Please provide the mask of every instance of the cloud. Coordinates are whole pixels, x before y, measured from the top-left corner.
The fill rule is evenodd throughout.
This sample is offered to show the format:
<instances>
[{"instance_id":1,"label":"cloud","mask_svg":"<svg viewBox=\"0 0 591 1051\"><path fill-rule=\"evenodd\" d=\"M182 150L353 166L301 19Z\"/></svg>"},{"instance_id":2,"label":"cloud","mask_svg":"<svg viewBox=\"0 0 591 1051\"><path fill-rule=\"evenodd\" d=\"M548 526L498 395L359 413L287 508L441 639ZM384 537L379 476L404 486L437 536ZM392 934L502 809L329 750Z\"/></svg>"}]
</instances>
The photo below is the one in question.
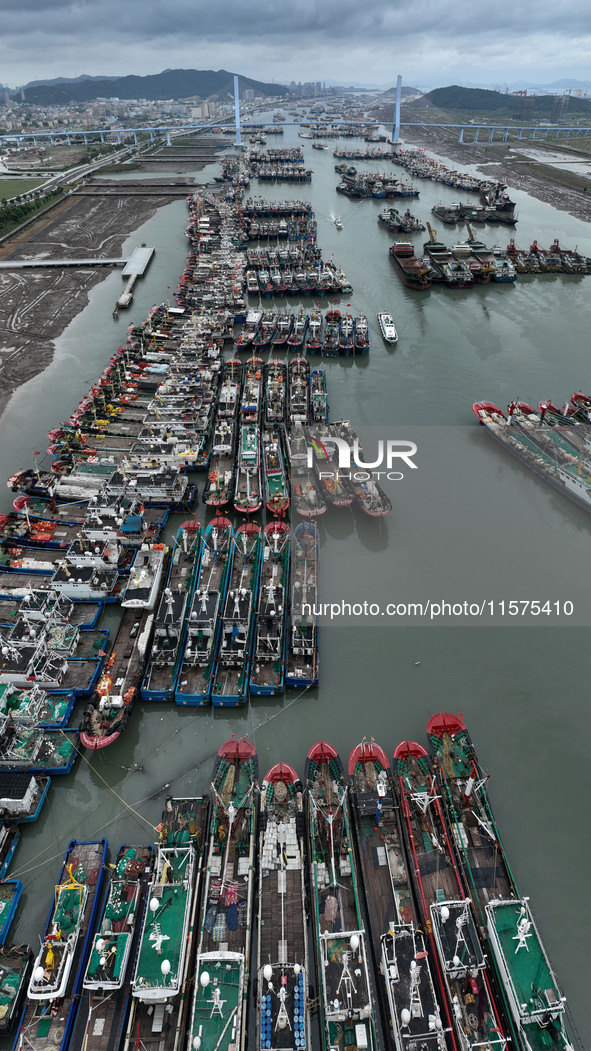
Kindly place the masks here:
<instances>
[{"instance_id":1,"label":"cloud","mask_svg":"<svg viewBox=\"0 0 591 1051\"><path fill-rule=\"evenodd\" d=\"M0 63L2 79L11 84L52 76L148 74L167 68L228 68L262 80L343 79L393 81L400 70L408 82L468 79L539 77L549 80L559 74L586 77L590 40L587 8L578 0L560 0L537 4L534 19L530 2L505 0L485 5L466 0L386 0L362 3L357 0L318 0L257 0L257 4L228 0L206 3L193 0L175 0L173 6L160 0L24 0L3 11Z\"/></svg>"}]
</instances>

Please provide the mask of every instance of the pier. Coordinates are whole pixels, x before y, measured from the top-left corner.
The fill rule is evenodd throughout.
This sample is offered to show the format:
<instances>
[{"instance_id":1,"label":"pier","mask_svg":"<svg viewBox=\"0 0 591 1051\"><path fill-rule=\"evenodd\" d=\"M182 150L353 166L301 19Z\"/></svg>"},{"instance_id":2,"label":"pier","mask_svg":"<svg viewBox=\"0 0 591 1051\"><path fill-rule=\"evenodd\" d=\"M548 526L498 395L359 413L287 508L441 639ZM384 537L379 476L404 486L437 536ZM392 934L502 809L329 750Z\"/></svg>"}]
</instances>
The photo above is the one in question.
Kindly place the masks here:
<instances>
[{"instance_id":1,"label":"pier","mask_svg":"<svg viewBox=\"0 0 591 1051\"><path fill-rule=\"evenodd\" d=\"M154 246L149 246L142 244L135 249L132 255L124 267L122 275L127 281L123 292L118 299L115 309L128 307L133 299L133 295L132 290L136 280L140 276L144 274L154 254L155 250Z\"/></svg>"}]
</instances>

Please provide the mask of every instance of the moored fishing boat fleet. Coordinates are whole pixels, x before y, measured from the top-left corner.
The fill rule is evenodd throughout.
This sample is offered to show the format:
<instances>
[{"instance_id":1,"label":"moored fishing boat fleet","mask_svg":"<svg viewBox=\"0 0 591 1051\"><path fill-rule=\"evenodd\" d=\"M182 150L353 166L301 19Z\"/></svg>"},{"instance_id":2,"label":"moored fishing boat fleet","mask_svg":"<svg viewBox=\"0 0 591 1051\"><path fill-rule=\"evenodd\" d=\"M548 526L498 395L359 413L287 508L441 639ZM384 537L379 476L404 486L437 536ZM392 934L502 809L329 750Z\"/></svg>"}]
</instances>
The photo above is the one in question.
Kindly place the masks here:
<instances>
[{"instance_id":1,"label":"moored fishing boat fleet","mask_svg":"<svg viewBox=\"0 0 591 1051\"><path fill-rule=\"evenodd\" d=\"M90 749L115 741L131 710L131 700L171 700L190 705L243 704L249 696L281 693L285 685L305 689L318 682L317 626L302 607L314 605L318 585L318 533L313 521L329 507L358 506L366 515L387 515L391 505L377 484L338 476L331 438L356 438L349 423L329 421L326 370L306 368L297 342L303 326L329 330L329 348L355 354L356 318L280 312L269 347L274 358L260 359L265 310L254 328L260 339L253 347L232 344L231 359L222 362L220 350L244 310L237 274L230 274L227 287L208 281L206 257L214 257L222 226L209 202L194 202L197 249L179 290L179 306L155 312L140 333L138 370L128 350L122 400L114 382L93 413L71 422L75 432L62 457L61 435L53 435L55 464L69 461L79 442L82 457L53 473L63 485L57 490L35 465L19 500L18 518L10 516L4 530L20 540L14 562L39 551L38 567L15 564L7 557L6 574L29 574L22 597L11 590L0 602L14 608L26 599L32 609L46 600L46 551L69 552L51 637L65 638L72 623L80 628L75 650L67 652L70 672L75 661L94 658L97 676L90 691L62 691L63 704L86 692L90 699L79 741ZM503 960L513 949L512 937L531 948L534 926L526 899L518 899L518 910L503 914L500 907L517 894L513 884L499 889L499 937L482 933L481 923L465 895L472 892L447 886L450 897L424 900L404 871L413 867L415 841L401 815L415 803L391 782L388 759L372 744L363 743L350 763L342 793L337 775L338 757L326 742L310 750L303 786L295 771L280 762L256 785L255 758L244 743L229 742L210 800L185 801L184 834L178 840L161 840L155 864L147 847L124 847L116 859L118 871L126 856L146 862L137 880L122 867L122 887L108 889L109 919L120 906L120 895L134 906L129 925L136 959L147 945L141 970L130 971L112 925L101 920L90 945L86 975L68 1037L31 1014L23 1045L98 1048L104 1037L129 1049L157 1042L162 1047L247 1047L247 1011L254 1013L258 1047L311 1047L317 1011L325 1048L408 1046L419 1037L425 1048L571 1047L562 1020L565 1013L551 968L538 981L543 948L534 971L516 975ZM187 405L178 401L170 414L159 397L154 416L140 421L150 429L150 463L185 466L138 493L136 481L127 489L128 459L146 468L135 433L92 427L93 418L114 420L109 406L122 409L131 421L148 373L156 378L158 391L181 378L208 422L194 433ZM190 356L176 359L176 343L201 344L202 357L216 379L212 407L187 383ZM83 480L76 463L97 467L123 452L123 488L116 477L109 491ZM113 643L90 622L105 601L121 604L123 618ZM203 500L214 516L203 530L190 508L195 469L207 471ZM93 564L89 585L83 571L97 551L119 578L102 599L97 593L99 568ZM315 943L292 926L301 902L313 901ZM188 515L171 544L160 546L161 531L171 509ZM85 878L75 854L63 878L76 899L82 897ZM85 547L80 530L112 515L114 537L96 530ZM378 319L384 341L396 342L393 316L383 312ZM38 985L53 978L45 958L36 961ZM16 664L22 694L32 693L30 677ZM293 531L285 519L292 507L305 520ZM252 876L252 842L260 860L256 883ZM535 994L530 1005L517 1003L527 985ZM27 663L26 671L44 668L46 686L53 666ZM128 974L122 986L110 985L110 972ZM370 870L387 867L389 877L380 884ZM404 868L392 869L386 843ZM253 800L259 805L258 830L252 825ZM425 822L420 818L413 831L425 840ZM105 442L125 442L113 457ZM261 511L267 520L263 528L250 519ZM184 902L186 885L194 880L195 893ZM92 596L79 601L80 589L91 587ZM286 328L285 358L277 350ZM175 421L188 421L179 439ZM466 931L466 957L457 931ZM92 515L64 516L88 507ZM179 929L186 945L172 945ZM175 915L174 937L165 924Z\"/></svg>"},{"instance_id":2,"label":"moored fishing boat fleet","mask_svg":"<svg viewBox=\"0 0 591 1051\"><path fill-rule=\"evenodd\" d=\"M508 406L506 413L493 403L485 400L474 403L473 411L479 421L499 444L539 476L587 512L591 511L591 438L587 432L591 419L591 396L575 391L570 400L561 408L548 399L539 403L535 408L522 400L514 400Z\"/></svg>"},{"instance_id":3,"label":"moored fishing boat fleet","mask_svg":"<svg viewBox=\"0 0 591 1051\"><path fill-rule=\"evenodd\" d=\"M69 772L82 750L102 749L119 739L136 701L173 701L182 705L241 705L250 697L278 695L287 687L303 692L318 684L317 606L319 537L315 519L330 507L357 507L371 518L389 513L391 502L372 481L340 478L334 462L337 441L359 442L349 423L330 424L326 373L303 358L301 334L322 331L323 315L280 317L272 328L272 357L263 363L264 340L258 339L245 360L223 357L224 341L234 341L234 355L242 349L233 325L249 330L244 299L246 256L232 241L238 216L234 204L213 197L206 202L190 199L190 251L177 294L178 305L155 307L141 326L129 325L127 345L120 347L74 413L49 432L48 470L36 451L32 468L15 472L7 482L14 494L13 511L0 517L0 811L0 940L5 940L23 888L20 880L7 878L22 823L36 819L49 792L51 777ZM133 847L114 862L121 881L113 883L84 977L86 934L96 919L105 862L105 843L70 844L52 913L30 980L24 1042L51 1045L69 1046L75 1018L65 1006L68 991L76 1003L88 989L88 1010L78 1021L77 1046L102 1045L94 1014L98 1005L121 1028L127 1015L120 981L132 957L140 889L152 868L151 856ZM31 951L16 948L2 951L3 979L0 1030L13 1023ZM162 883L174 885L175 899L201 860L188 855L179 858L176 843L173 856L157 854L152 901L162 898ZM145 977L135 1006L133 1037L154 1022ZM350 318L346 353L366 352L369 343L367 322ZM193 510L201 471L207 475L202 501L212 517L203 529ZM121 610L113 635L98 624L106 606ZM78 698L85 704L79 728L69 725ZM314 234L309 220L296 231L302 243ZM181 972L183 958L168 963ZM182 522L171 531L170 514ZM302 976L296 993L304 1002ZM175 900L169 908L181 923ZM296 352L281 358L281 346Z\"/></svg>"},{"instance_id":4,"label":"moored fishing boat fleet","mask_svg":"<svg viewBox=\"0 0 591 1051\"><path fill-rule=\"evenodd\" d=\"M279 759L260 782L255 748L247 738L229 740L217 750L210 792L200 798L167 798L155 845L122 845L109 867L106 841L69 842L36 959L8 972L7 956L0 954L5 976L0 992L6 1026L17 1019L13 1048L125 1048L135 1047L244 1049L252 1026L258 1049L315 1047L319 1030L323 1048L423 1048L444 1051L572 1049L567 1008L530 906L516 885L489 802L487 782L462 716L440 712L427 722L428 750L416 741L401 741L390 760L379 743L365 739L351 751L346 769L333 745L320 740L308 751L303 782L293 767Z\"/></svg>"}]
</instances>

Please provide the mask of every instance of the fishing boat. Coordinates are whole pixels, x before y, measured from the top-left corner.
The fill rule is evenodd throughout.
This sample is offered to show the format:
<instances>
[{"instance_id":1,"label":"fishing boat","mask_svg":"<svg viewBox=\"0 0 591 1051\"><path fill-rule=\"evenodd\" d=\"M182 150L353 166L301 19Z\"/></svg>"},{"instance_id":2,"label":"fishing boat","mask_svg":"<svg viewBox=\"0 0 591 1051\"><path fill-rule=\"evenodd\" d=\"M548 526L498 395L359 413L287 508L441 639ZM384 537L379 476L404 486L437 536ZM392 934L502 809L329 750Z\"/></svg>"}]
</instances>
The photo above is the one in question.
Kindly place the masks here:
<instances>
[{"instance_id":1,"label":"fishing boat","mask_svg":"<svg viewBox=\"0 0 591 1051\"><path fill-rule=\"evenodd\" d=\"M322 353L322 357L335 357L339 356L339 350L341 326L342 321L340 310L332 309L327 311L324 319L323 330Z\"/></svg>"},{"instance_id":2,"label":"fishing boat","mask_svg":"<svg viewBox=\"0 0 591 1051\"><path fill-rule=\"evenodd\" d=\"M461 713L441 712L431 717L427 724L427 732L439 782L454 836L463 877L475 909L481 937L487 939L493 957L497 963L514 1029L514 1039L528 1051L538 1051L546 1046L544 1031L550 1033L555 1049L567 1049L572 1047L565 1025L565 1003L533 918L528 900L521 898L502 844L487 793L488 778L479 764L475 749Z\"/></svg>"},{"instance_id":3,"label":"fishing boat","mask_svg":"<svg viewBox=\"0 0 591 1051\"><path fill-rule=\"evenodd\" d=\"M137 554L121 604L122 608L144 609L153 610L158 596L164 565L167 550L164 544L142 545Z\"/></svg>"},{"instance_id":4,"label":"fishing boat","mask_svg":"<svg viewBox=\"0 0 591 1051\"><path fill-rule=\"evenodd\" d=\"M263 532L263 546L259 589L252 657L250 668L249 690L251 695L275 695L283 692L286 636L285 632L291 544L289 526L284 522L276 520L267 525Z\"/></svg>"},{"instance_id":5,"label":"fishing boat","mask_svg":"<svg viewBox=\"0 0 591 1051\"><path fill-rule=\"evenodd\" d=\"M317 484L326 502L336 507L348 507L353 503L354 495L346 472L341 473L335 461L336 445L333 439L339 436L339 426L332 424L316 425L305 430L312 453Z\"/></svg>"},{"instance_id":6,"label":"fishing boat","mask_svg":"<svg viewBox=\"0 0 591 1051\"><path fill-rule=\"evenodd\" d=\"M340 328L340 332L338 342L339 355L347 356L353 353L355 348L354 320L352 315L347 314L341 317Z\"/></svg>"},{"instance_id":7,"label":"fishing boat","mask_svg":"<svg viewBox=\"0 0 591 1051\"><path fill-rule=\"evenodd\" d=\"M286 311L282 311L277 316L277 321L276 330L271 342L273 348L285 346L293 328L295 320L295 315ZM286 290L286 285L282 282L279 269L275 268L272 272L272 279L278 294L285 294Z\"/></svg>"},{"instance_id":8,"label":"fishing boat","mask_svg":"<svg viewBox=\"0 0 591 1051\"><path fill-rule=\"evenodd\" d=\"M376 1030L376 1004L373 995L370 958L358 894L358 880L352 836L346 786L338 753L328 742L318 742L309 751L306 763L306 783L308 794L308 824L313 914L318 972L322 1042L325 1051L356 1046L372 1050L379 1045Z\"/></svg>"},{"instance_id":9,"label":"fishing boat","mask_svg":"<svg viewBox=\"0 0 591 1051\"><path fill-rule=\"evenodd\" d=\"M368 323L365 315L357 315L354 320L354 350L355 354L364 354L368 352L370 344Z\"/></svg>"},{"instance_id":10,"label":"fishing boat","mask_svg":"<svg viewBox=\"0 0 591 1051\"><path fill-rule=\"evenodd\" d=\"M72 1037L71 1049L84 1047L85 1051L100 1051L107 1041L112 1041L114 1046L119 1046L130 1006L127 983L129 969L145 905L146 889L153 861L153 847L123 845L119 850L114 864L111 868L107 894L101 918L91 946L81 994L80 1007Z\"/></svg>"},{"instance_id":11,"label":"fishing boat","mask_svg":"<svg viewBox=\"0 0 591 1051\"><path fill-rule=\"evenodd\" d=\"M422 922L427 924L432 947L438 953L435 959L438 978L446 993L445 1009L447 1025L453 1026L454 1046L469 1051L488 1043L493 1051L504 1051L507 1044L498 1008L492 996L491 982L470 903L466 897L428 755L421 745L411 740L399 743L394 753L396 785L404 817L405 844L415 878ZM469 984L470 996L464 994Z\"/></svg>"},{"instance_id":12,"label":"fishing boat","mask_svg":"<svg viewBox=\"0 0 591 1051\"><path fill-rule=\"evenodd\" d=\"M12 714L13 720L26 725L32 725L48 729L56 729L66 727L74 705L75 697L72 692L62 692L50 693L35 684L29 684L28 689L18 689L11 683L0 684L0 715Z\"/></svg>"},{"instance_id":13,"label":"fishing boat","mask_svg":"<svg viewBox=\"0 0 591 1051\"><path fill-rule=\"evenodd\" d=\"M287 371L285 363L275 359L270 359L264 367L264 423L270 426L284 423L286 410L286 383Z\"/></svg>"},{"instance_id":14,"label":"fishing boat","mask_svg":"<svg viewBox=\"0 0 591 1051\"><path fill-rule=\"evenodd\" d=\"M305 342L309 324L309 316L300 311L295 319L292 331L287 340L288 349L301 352Z\"/></svg>"},{"instance_id":15,"label":"fishing boat","mask_svg":"<svg viewBox=\"0 0 591 1051\"><path fill-rule=\"evenodd\" d=\"M301 423L292 426L286 434L286 444L289 466L289 474L292 504L298 514L305 518L320 515L326 511L326 505L318 489L315 479L314 467L308 467L308 442Z\"/></svg>"},{"instance_id":16,"label":"fishing boat","mask_svg":"<svg viewBox=\"0 0 591 1051\"><path fill-rule=\"evenodd\" d=\"M431 717L427 724L427 733L434 766L456 845L460 867L474 906L481 931L486 932L485 906L489 900L516 896L516 886L498 832L489 802L486 787L487 777L478 764L475 751L461 714L442 712Z\"/></svg>"},{"instance_id":17,"label":"fishing boat","mask_svg":"<svg viewBox=\"0 0 591 1051\"><path fill-rule=\"evenodd\" d=\"M245 739L234 739L222 745L217 754L212 785L212 801L206 876L204 884L195 970L193 999L187 1026L187 1051L210 1048L220 1051L245 1051L247 1044L247 1019L252 915L255 880L256 816L258 801L256 749Z\"/></svg>"},{"instance_id":18,"label":"fishing boat","mask_svg":"<svg viewBox=\"0 0 591 1051\"><path fill-rule=\"evenodd\" d=\"M329 417L329 412L327 386L326 373L324 369L318 368L310 370L310 418L312 423L328 423Z\"/></svg>"},{"instance_id":19,"label":"fishing boat","mask_svg":"<svg viewBox=\"0 0 591 1051\"><path fill-rule=\"evenodd\" d=\"M544 480L587 512L591 511L591 487L586 474L581 472L581 468L575 457L569 463L563 455L551 454L543 450L524 430L511 425L511 420L493 403L486 401L478 401L472 406L472 410L480 422L497 442Z\"/></svg>"},{"instance_id":20,"label":"fishing boat","mask_svg":"<svg viewBox=\"0 0 591 1051\"><path fill-rule=\"evenodd\" d=\"M7 1034L11 1029L22 1008L23 999L27 988L32 961L32 950L26 945L7 947L0 948L0 1034Z\"/></svg>"},{"instance_id":21,"label":"fishing boat","mask_svg":"<svg viewBox=\"0 0 591 1051\"><path fill-rule=\"evenodd\" d=\"M255 599L258 591L261 557L261 539L259 526L253 523L243 523L231 538L232 551L230 557L231 567L221 616L220 641L218 658L214 673L211 695L213 706L237 706L243 704L247 697L255 608Z\"/></svg>"},{"instance_id":22,"label":"fishing boat","mask_svg":"<svg viewBox=\"0 0 591 1051\"><path fill-rule=\"evenodd\" d=\"M445 1051L448 1047L429 960L414 900L410 876L406 863L400 814L394 794L389 760L381 747L373 740L364 740L350 753L348 765L352 816L369 927L370 940L375 970L379 976L381 1001L385 1008L385 1025L393 1034L396 1051L409 1051L413 1045L429 1051Z\"/></svg>"},{"instance_id":23,"label":"fishing boat","mask_svg":"<svg viewBox=\"0 0 591 1051\"><path fill-rule=\"evenodd\" d=\"M289 508L289 488L281 444L280 432L276 429L268 431L264 431L261 438L261 456L263 468L264 497L267 508L274 516L284 516Z\"/></svg>"},{"instance_id":24,"label":"fishing boat","mask_svg":"<svg viewBox=\"0 0 591 1051\"><path fill-rule=\"evenodd\" d=\"M46 730L29 726L22 726L12 720L11 716L0 717L0 771L27 772L36 775L46 775L50 776L69 773L77 757L78 731Z\"/></svg>"},{"instance_id":25,"label":"fishing boat","mask_svg":"<svg viewBox=\"0 0 591 1051\"><path fill-rule=\"evenodd\" d=\"M304 357L299 356L289 361L288 372L288 421L292 424L300 422L307 423L309 418L309 389L310 371L309 364Z\"/></svg>"},{"instance_id":26,"label":"fishing boat","mask_svg":"<svg viewBox=\"0 0 591 1051\"><path fill-rule=\"evenodd\" d=\"M107 855L107 843L105 839L93 842L78 842L72 839L67 848L40 948L35 959L27 991L27 999L19 1024L19 1030L13 1046L16 1051L31 1047L45 1051L51 1046L64 1051L68 1048L100 900Z\"/></svg>"},{"instance_id":27,"label":"fishing boat","mask_svg":"<svg viewBox=\"0 0 591 1051\"><path fill-rule=\"evenodd\" d=\"M132 709L145 664L145 658L152 632L152 615L149 610L125 609L120 621L112 652L108 659L103 673L97 683L89 704L85 708L80 729L80 744L89 749L100 749L113 743L124 729Z\"/></svg>"},{"instance_id":28,"label":"fishing boat","mask_svg":"<svg viewBox=\"0 0 591 1051\"><path fill-rule=\"evenodd\" d=\"M237 423L235 417L218 416L213 434L209 475L203 491L203 502L208 506L216 508L223 508L233 499L236 475L235 459L236 455Z\"/></svg>"},{"instance_id":29,"label":"fishing boat","mask_svg":"<svg viewBox=\"0 0 591 1051\"><path fill-rule=\"evenodd\" d=\"M318 645L316 609L318 580L318 555L319 541L317 528L313 522L303 522L297 525L292 535L290 582L290 603L289 630L286 662L285 685L289 687L309 688L318 685Z\"/></svg>"},{"instance_id":30,"label":"fishing boat","mask_svg":"<svg viewBox=\"0 0 591 1051\"><path fill-rule=\"evenodd\" d=\"M212 681L219 640L220 620L230 567L232 525L229 519L217 515L206 528L202 543L201 558L181 647L182 657L175 692L176 704L209 704Z\"/></svg>"},{"instance_id":31,"label":"fishing boat","mask_svg":"<svg viewBox=\"0 0 591 1051\"><path fill-rule=\"evenodd\" d=\"M377 318L382 337L386 343L393 344L397 342L398 336L392 315L386 311L382 311L377 313Z\"/></svg>"},{"instance_id":32,"label":"fishing boat","mask_svg":"<svg viewBox=\"0 0 591 1051\"><path fill-rule=\"evenodd\" d=\"M252 342L259 328L262 318L262 311L257 309L249 309L247 313L246 320L243 328L235 340L233 347L234 351L250 350ZM258 296L258 283L256 293Z\"/></svg>"},{"instance_id":33,"label":"fishing boat","mask_svg":"<svg viewBox=\"0 0 591 1051\"><path fill-rule=\"evenodd\" d=\"M390 499L379 484L368 471L363 469L363 449L358 436L351 426L350 421L340 421L330 426L346 442L350 449L355 450L352 454L352 468L346 480L354 497L356 503L364 513L373 518L382 517L389 514L392 509L392 504Z\"/></svg>"},{"instance_id":34,"label":"fishing boat","mask_svg":"<svg viewBox=\"0 0 591 1051\"><path fill-rule=\"evenodd\" d=\"M23 886L22 881L18 879L2 879L0 882L0 946L4 945L17 909L18 904L22 894Z\"/></svg>"},{"instance_id":35,"label":"fishing boat","mask_svg":"<svg viewBox=\"0 0 591 1051\"><path fill-rule=\"evenodd\" d=\"M258 422L260 415L262 400L262 384L261 359L254 356L247 361L244 370L244 380L242 391L239 414L242 423Z\"/></svg>"},{"instance_id":36,"label":"fishing boat","mask_svg":"<svg viewBox=\"0 0 591 1051\"><path fill-rule=\"evenodd\" d=\"M310 1016L308 990L310 977L308 939L305 818L302 785L294 768L280 761L270 769L262 782L260 800L258 849L259 865L258 888L257 990L256 1011L257 1051L279 1048L301 1051L311 1048Z\"/></svg>"},{"instance_id":37,"label":"fishing boat","mask_svg":"<svg viewBox=\"0 0 591 1051\"><path fill-rule=\"evenodd\" d=\"M312 355L321 352L323 344L323 316L317 308L312 310L309 320L306 342L306 351Z\"/></svg>"},{"instance_id":38,"label":"fishing boat","mask_svg":"<svg viewBox=\"0 0 591 1051\"><path fill-rule=\"evenodd\" d=\"M209 800L201 797L168 797L158 829L160 837L153 877L147 888L145 897L146 905L141 923L139 945L135 955L131 985L131 1005L122 1050L131 1051L138 1047L157 1047L164 1051L180 1048L184 1037L189 999L186 979L188 962L192 959L198 903L206 852Z\"/></svg>"},{"instance_id":39,"label":"fishing boat","mask_svg":"<svg viewBox=\"0 0 591 1051\"><path fill-rule=\"evenodd\" d=\"M259 442L259 431L258 424L254 422L241 424L238 454L237 477L234 498L234 509L243 514L250 515L256 513L262 506L261 468Z\"/></svg>"},{"instance_id":40,"label":"fishing boat","mask_svg":"<svg viewBox=\"0 0 591 1051\"><path fill-rule=\"evenodd\" d=\"M186 618L199 565L201 542L201 527L196 519L183 523L176 535L171 557L168 579L160 598L153 625L153 637L141 690L142 700L161 701L172 699L178 671L179 650L184 631Z\"/></svg>"},{"instance_id":41,"label":"fishing boat","mask_svg":"<svg viewBox=\"0 0 591 1051\"><path fill-rule=\"evenodd\" d=\"M25 771L19 773L10 769L0 773L0 819L4 822L0 839L0 881L5 876L18 836L14 839L14 846L9 850L12 837L6 833L18 830L16 823L32 822L36 820L46 799L51 781L50 777L37 776Z\"/></svg>"},{"instance_id":42,"label":"fishing boat","mask_svg":"<svg viewBox=\"0 0 591 1051\"><path fill-rule=\"evenodd\" d=\"M153 878L148 887L146 897L148 905L144 918L131 986L132 995L144 1003L163 1004L179 995L184 979L187 943L196 883L195 850L192 843L184 845L160 846L157 853Z\"/></svg>"},{"instance_id":43,"label":"fishing boat","mask_svg":"<svg viewBox=\"0 0 591 1051\"><path fill-rule=\"evenodd\" d=\"M486 906L489 938L513 1022L517 1030L519 1043L526 1051L541 1051L546 1048L554 1048L558 1051L574 1051L574 1044L567 1030L565 1018L566 1004L531 911L528 898L491 900Z\"/></svg>"}]
</instances>

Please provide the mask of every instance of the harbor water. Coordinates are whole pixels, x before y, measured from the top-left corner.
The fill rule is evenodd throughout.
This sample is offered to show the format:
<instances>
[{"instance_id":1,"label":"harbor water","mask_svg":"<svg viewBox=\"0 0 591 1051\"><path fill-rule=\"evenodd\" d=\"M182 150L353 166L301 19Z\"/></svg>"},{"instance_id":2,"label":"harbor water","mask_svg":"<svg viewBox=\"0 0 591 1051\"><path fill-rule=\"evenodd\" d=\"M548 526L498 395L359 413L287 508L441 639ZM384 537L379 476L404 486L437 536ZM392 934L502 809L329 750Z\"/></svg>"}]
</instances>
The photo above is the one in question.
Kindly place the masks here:
<instances>
[{"instance_id":1,"label":"harbor water","mask_svg":"<svg viewBox=\"0 0 591 1051\"><path fill-rule=\"evenodd\" d=\"M279 759L290 762L302 777L306 752L317 739L330 740L344 759L363 736L374 737L390 757L401 739L425 742L426 719L437 710L462 711L483 767L490 772L489 793L517 884L530 901L582 1042L589 1047L591 1027L586 1020L589 928L587 875L591 866L586 800L589 794L588 742L591 730L586 653L591 615L587 575L591 520L491 441L470 410L474 401L487 398L503 408L517 396L533 405L548 397L561 406L576 389L591 393L589 347L591 278L565 275L521 276L515 284L490 284L459 292L439 286L421 294L403 287L387 255L393 236L376 219L391 204L437 226L438 239L450 244L466 238L466 228L438 226L431 206L478 197L438 183L414 179L420 198L355 200L337 194L332 148L318 152L290 126L281 140L268 138L268 147L300 144L313 173L312 184L252 183L247 195L311 200L316 215L322 256L343 267L355 291L335 304L343 312L368 315L372 340L368 356L326 361L331 419L349 419L362 438L367 461L374 460L379 440L414 441L416 470L402 468L403 479L382 481L394 505L390 517L376 521L334 508L320 519L320 601L334 604L367 602L380 607L379 615L337 615L320 619L320 686L314 691L251 701L244 709L182 710L173 705L137 704L124 734L107 750L82 755L70 776L55 779L38 822L26 827L9 873L22 879L26 890L9 940L38 945L67 841L108 836L113 855L122 842L152 842L166 796L207 792L215 753L227 738L248 733L257 749L261 776ZM181 200L163 207L126 241L123 256L142 240L157 248L150 269L135 285L132 308L112 321L112 307L123 286L115 271L91 291L89 304L56 342L53 364L15 393L0 420L0 477L36 461L45 467L46 432L69 416L117 347L126 341L128 322L141 323L152 305L172 298L186 258L186 203ZM554 239L591 257L591 227L510 187L510 196L517 201L518 227L478 226L474 235L487 243L549 246ZM379 309L392 312L400 338L394 347L382 342L375 318ZM550 602L550 614L508 614L510 601ZM349 161L357 167L383 171L410 182L403 170L386 162ZM446 614L444 605L484 604L484 614ZM443 609L438 616L409 613L408 605L428 602ZM291 310L313 305L310 298L277 303ZM13 494L3 488L0 511L9 510ZM418 249L429 238L426 232L410 236ZM389 602L401 607L394 615L381 614Z\"/></svg>"}]
</instances>

